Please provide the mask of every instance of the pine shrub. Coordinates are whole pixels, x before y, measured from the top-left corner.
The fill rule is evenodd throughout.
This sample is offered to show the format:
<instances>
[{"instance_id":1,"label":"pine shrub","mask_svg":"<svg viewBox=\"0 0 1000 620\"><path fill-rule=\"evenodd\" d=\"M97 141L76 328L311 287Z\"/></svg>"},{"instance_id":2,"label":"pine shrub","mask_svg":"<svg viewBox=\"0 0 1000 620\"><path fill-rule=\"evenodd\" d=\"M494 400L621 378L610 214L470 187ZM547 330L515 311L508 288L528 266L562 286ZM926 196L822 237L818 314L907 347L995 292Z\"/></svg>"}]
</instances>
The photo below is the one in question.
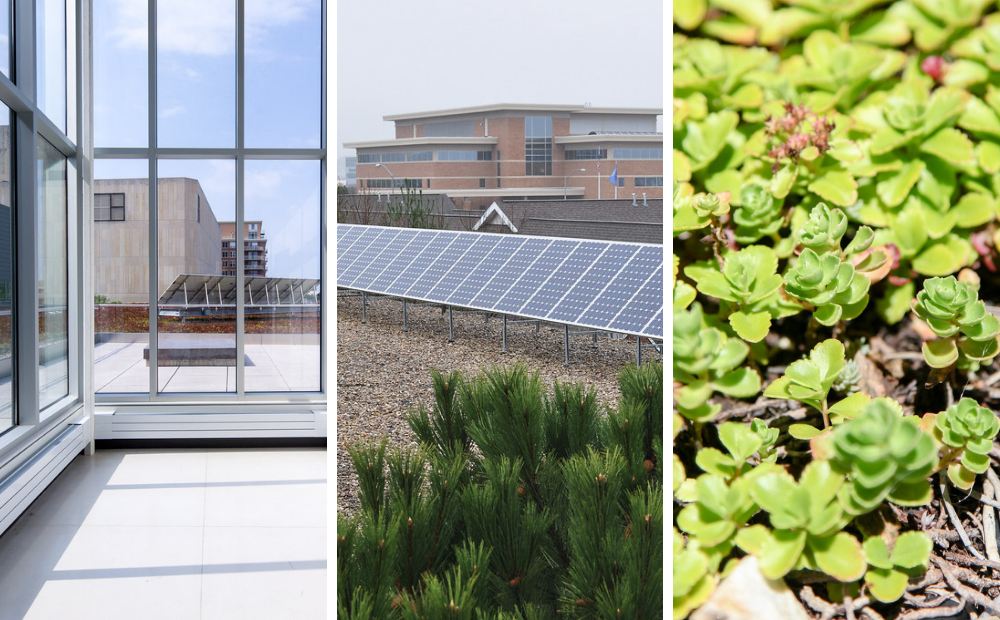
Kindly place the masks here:
<instances>
[{"instance_id":1,"label":"pine shrub","mask_svg":"<svg viewBox=\"0 0 1000 620\"><path fill-rule=\"evenodd\" d=\"M360 512L353 516L338 515L338 618L513 620L663 618L662 528L663 518L662 463L663 363L649 363L641 367L628 366L619 376L620 398L617 407L601 411L593 388L556 383L548 394L539 376L522 366L494 369L466 382L459 373L433 373L435 400L433 409L419 408L407 418L420 443L419 449L391 449L382 443L350 446L348 450L359 478Z\"/></svg>"}]
</instances>

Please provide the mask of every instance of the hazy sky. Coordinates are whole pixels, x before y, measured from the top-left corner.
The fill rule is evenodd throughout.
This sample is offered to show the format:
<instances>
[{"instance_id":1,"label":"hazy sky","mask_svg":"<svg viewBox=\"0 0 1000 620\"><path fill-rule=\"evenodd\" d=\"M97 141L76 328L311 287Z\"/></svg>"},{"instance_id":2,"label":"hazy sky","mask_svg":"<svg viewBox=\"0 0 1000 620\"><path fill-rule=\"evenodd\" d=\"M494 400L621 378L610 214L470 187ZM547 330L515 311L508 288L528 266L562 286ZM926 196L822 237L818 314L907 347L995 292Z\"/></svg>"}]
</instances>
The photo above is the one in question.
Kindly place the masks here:
<instances>
[{"instance_id":1,"label":"hazy sky","mask_svg":"<svg viewBox=\"0 0 1000 620\"><path fill-rule=\"evenodd\" d=\"M536 103L628 107L664 107L663 0L628 0L616 3L592 0L507 0L501 3L471 0L431 0L427 2L343 0L337 3L337 158L355 154L340 147L345 142L394 138L394 123L382 121L384 115L496 103Z\"/></svg>"},{"instance_id":2,"label":"hazy sky","mask_svg":"<svg viewBox=\"0 0 1000 620\"><path fill-rule=\"evenodd\" d=\"M158 3L158 135L160 147L235 147L235 0L171 0ZM321 0L246 0L246 147L319 148ZM134 0L95 0L94 7L95 68L94 72L95 144L99 147L145 147L147 143L147 3ZM252 162L246 164L245 219L260 220L268 239L268 277L319 277L319 164L315 161ZM235 160L164 160L158 165L161 178L183 176L199 180L218 221L235 220ZM146 160L97 160L95 178L125 178L146 177Z\"/></svg>"}]
</instances>

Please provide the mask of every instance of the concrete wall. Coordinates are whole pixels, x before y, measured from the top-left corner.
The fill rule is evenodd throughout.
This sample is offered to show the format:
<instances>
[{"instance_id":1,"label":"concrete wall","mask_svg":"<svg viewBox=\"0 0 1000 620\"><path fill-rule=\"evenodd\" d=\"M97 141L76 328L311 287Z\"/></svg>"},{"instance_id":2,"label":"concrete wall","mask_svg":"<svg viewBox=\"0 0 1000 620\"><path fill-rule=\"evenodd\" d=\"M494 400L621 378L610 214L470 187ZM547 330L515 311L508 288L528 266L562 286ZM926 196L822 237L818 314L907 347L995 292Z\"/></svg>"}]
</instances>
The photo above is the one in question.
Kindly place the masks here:
<instances>
[{"instance_id":1,"label":"concrete wall","mask_svg":"<svg viewBox=\"0 0 1000 620\"><path fill-rule=\"evenodd\" d=\"M146 303L149 299L149 242L149 189L147 179L119 179L115 180L94 180L94 193L125 193L125 221L94 221L95 278L94 294L107 296L109 300L127 303ZM181 273L213 275L221 273L221 239L219 225L208 201L197 180L182 178L158 180L158 255L157 296ZM200 222L197 213L198 195L201 199Z\"/></svg>"}]
</instances>

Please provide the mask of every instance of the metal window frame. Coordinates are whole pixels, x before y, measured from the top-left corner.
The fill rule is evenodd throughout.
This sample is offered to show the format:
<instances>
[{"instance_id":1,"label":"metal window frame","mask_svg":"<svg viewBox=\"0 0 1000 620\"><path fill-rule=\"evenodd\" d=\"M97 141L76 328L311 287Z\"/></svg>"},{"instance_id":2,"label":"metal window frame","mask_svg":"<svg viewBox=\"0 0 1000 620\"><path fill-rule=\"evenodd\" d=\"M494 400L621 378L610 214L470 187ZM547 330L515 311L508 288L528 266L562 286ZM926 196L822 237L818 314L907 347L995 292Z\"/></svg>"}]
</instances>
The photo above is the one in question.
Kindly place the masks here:
<instances>
[{"instance_id":1,"label":"metal window frame","mask_svg":"<svg viewBox=\"0 0 1000 620\"><path fill-rule=\"evenodd\" d=\"M93 149L95 159L146 159L148 163L148 178L151 189L155 187L154 179L158 179L157 162L170 159L211 160L227 159L235 162L236 230L242 230L245 220L245 198L244 194L245 164L246 160L299 161L317 161L319 165L320 211L320 290L326 290L328 276L326 267L328 150L327 143L327 0L320 0L320 138L320 148L249 148L245 146L245 0L235 0L236 20L236 81L235 148L195 148L159 147L157 129L157 8L159 0L147 0L148 23L147 68L147 147L106 147ZM194 407L208 403L235 405L242 411L255 411L280 406L282 411L308 411L326 408L328 399L327 368L329 353L324 331L328 314L327 302L320 305L320 333L319 390L310 392L247 392L245 382L245 299L241 294L236 297L237 344L236 391L223 393L159 393L157 350L158 337L156 275L158 271L158 191L149 191L149 328L150 348L148 393L114 394L95 394L94 398L100 404L134 405L141 408L165 404ZM246 273L243 252L236 252L237 273ZM94 364L92 354L86 363Z\"/></svg>"}]
</instances>

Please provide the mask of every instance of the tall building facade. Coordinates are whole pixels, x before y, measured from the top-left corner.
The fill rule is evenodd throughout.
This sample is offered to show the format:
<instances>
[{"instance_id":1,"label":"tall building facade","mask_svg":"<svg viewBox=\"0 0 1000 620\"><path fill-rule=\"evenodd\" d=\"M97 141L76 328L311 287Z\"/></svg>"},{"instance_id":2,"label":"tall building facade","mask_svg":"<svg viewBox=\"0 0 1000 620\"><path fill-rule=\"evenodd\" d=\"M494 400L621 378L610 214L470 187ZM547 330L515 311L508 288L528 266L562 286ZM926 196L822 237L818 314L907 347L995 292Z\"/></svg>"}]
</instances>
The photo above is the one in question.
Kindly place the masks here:
<instances>
[{"instance_id":1,"label":"tall building facade","mask_svg":"<svg viewBox=\"0 0 1000 620\"><path fill-rule=\"evenodd\" d=\"M94 180L94 294L112 302L149 303L149 184L147 179ZM163 292L179 274L219 274L221 269L220 251L221 243L219 224L198 181L186 178L165 178L158 181L158 219L157 295Z\"/></svg>"},{"instance_id":2,"label":"tall building facade","mask_svg":"<svg viewBox=\"0 0 1000 620\"><path fill-rule=\"evenodd\" d=\"M449 195L459 206L480 205L496 199L541 199L550 198L599 199L640 197L663 198L663 134L657 131L657 117L663 114L662 108L599 108L584 106L498 104L385 116L384 120L394 122L396 137L392 140L345 143L344 148L354 148L357 154L356 175L358 190L377 192L399 191L402 185Z\"/></svg>"},{"instance_id":3,"label":"tall building facade","mask_svg":"<svg viewBox=\"0 0 1000 620\"><path fill-rule=\"evenodd\" d=\"M245 221L244 226L244 233L241 240L236 237L236 222L220 222L222 244L221 249L222 270L220 275L235 276L237 268L237 253L241 244L243 249L245 276L250 277L266 277L267 250L266 245L267 241L262 230L262 221Z\"/></svg>"}]
</instances>

